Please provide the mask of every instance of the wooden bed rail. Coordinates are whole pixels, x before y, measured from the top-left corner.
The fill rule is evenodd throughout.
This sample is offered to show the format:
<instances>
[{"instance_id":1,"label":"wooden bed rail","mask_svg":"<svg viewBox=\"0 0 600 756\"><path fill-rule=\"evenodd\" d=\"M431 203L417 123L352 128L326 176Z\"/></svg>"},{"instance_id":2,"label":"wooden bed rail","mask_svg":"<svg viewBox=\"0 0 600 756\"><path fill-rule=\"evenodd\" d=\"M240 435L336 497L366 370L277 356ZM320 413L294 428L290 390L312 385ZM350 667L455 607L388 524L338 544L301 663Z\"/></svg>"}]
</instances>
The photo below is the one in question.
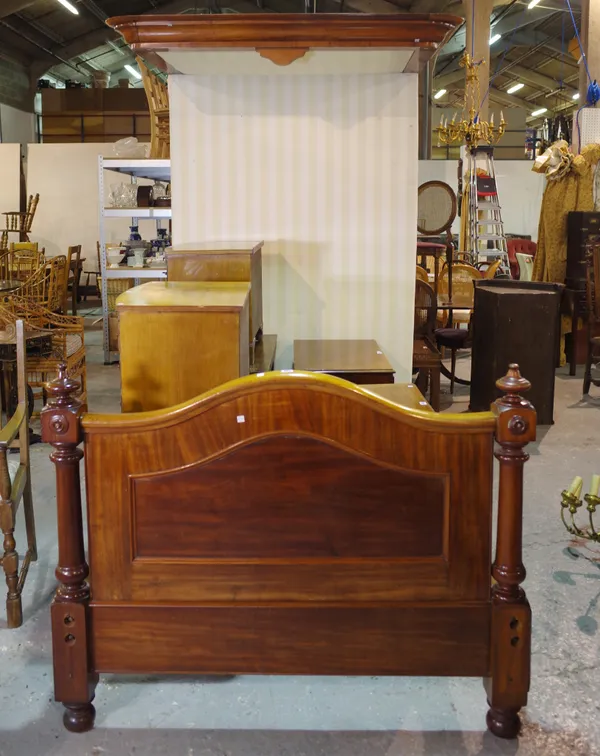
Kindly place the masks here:
<instances>
[{"instance_id":1,"label":"wooden bed rail","mask_svg":"<svg viewBox=\"0 0 600 756\"><path fill-rule=\"evenodd\" d=\"M54 447L51 458L56 467L59 553L56 574L58 585L52 607L52 620L55 697L65 705L64 724L70 731L83 732L94 726L95 710L92 704L99 671L116 671L109 662L98 662L98 641L108 624L118 621L106 619L118 604L124 612L141 611L134 601L97 595L95 588L92 602L87 580L89 572L84 545L79 464L84 455L80 445L85 436L87 447L103 460L99 450L111 448L107 437L99 447L91 443L97 436L120 432L151 435L153 439L176 426L184 439L188 428L185 424L208 408L213 411L226 403L234 433L244 433L243 425L235 432L235 410L245 398L269 385L276 392L301 386L302 392L314 390L321 393L321 409L340 397L367 414L375 409L377 416L390 415L392 425L398 421L412 427L409 436L425 431L439 448L448 449L458 449L466 449L472 459L484 449L487 459L481 459L481 466L489 470L480 478L490 491L472 499L472 506L490 508L492 435L496 441L495 455L500 465L499 497L496 552L491 567L492 586L490 594L488 578L485 596L479 588L472 595L449 592L447 600L429 599L424 591L422 601L380 598L370 609L364 600L345 600L344 607L350 611L357 607L363 612L391 611L390 630L383 641L393 647L396 633L404 633L398 612L407 606L409 612L430 611L432 606L441 606L440 612L461 618L447 640L461 644L461 638L479 633L478 648L485 648L480 666L465 661L465 674L483 674L489 705L487 720L488 728L499 737L516 737L520 727L519 711L526 703L529 684L531 613L522 585L525 575L522 556L523 465L529 457L523 448L536 437L536 414L534 408L522 395L531 386L514 363L497 385L504 395L493 404L490 412L463 416L426 413L401 409L343 381L311 375L279 374L266 379L254 377L243 379L179 407L157 412L126 416L88 415L84 420L81 404L77 397L78 383L66 377L66 366L62 366L57 379L47 385L48 403L42 412L42 438ZM225 449L227 440L221 427L210 427L210 417L219 418L217 413L203 417L201 426L209 437L219 437ZM199 608L205 611L202 621L210 622L221 611L209 602ZM406 467L406 474L441 476L438 470L419 472L419 466ZM468 630L469 618L474 610L481 619L477 629ZM481 551L486 575L490 567L489 551ZM195 608L183 607L174 599L170 604L178 606L179 617ZM438 674L459 674L456 662ZM372 673L397 674L384 664ZM423 655L423 669L415 674L433 674ZM297 607L308 607L313 613L316 605L305 599ZM189 632L200 623L181 619ZM231 602L234 611L242 612L242 602ZM206 452L208 461L227 458ZM383 452L380 457L383 467L390 467ZM158 475L162 470L149 470L145 476ZM464 498L468 499L474 489L466 487ZM392 563L396 556L390 552L384 556ZM188 470L189 464L180 462L179 470ZM460 528L458 514L451 527ZM129 561L136 560L134 543L131 554ZM277 399L274 403L267 412L276 412ZM490 535L487 531L480 538L489 542ZM221 671L244 673L244 668ZM97 574L95 550L92 570ZM287 396L294 416L295 403ZM356 674L348 664L345 674ZM281 605L285 617L285 606L274 602L275 611ZM93 549L97 547L99 537L91 533L95 539ZM306 404L297 410L302 418ZM417 643L415 634L406 643ZM102 569L92 584L97 586ZM459 573L459 582L464 579L465 571ZM244 445L228 446L236 451ZM473 540L478 540L478 532L473 531ZM490 521L474 518L473 523ZM283 668L274 671L284 673L290 670ZM245 423L239 413L237 423ZM372 464L365 451L366 464ZM203 671L191 667L187 671ZM446 473L446 482L453 477ZM143 565L145 556L137 561ZM154 558L151 553L146 563ZM185 490L183 481L179 490Z\"/></svg>"}]
</instances>

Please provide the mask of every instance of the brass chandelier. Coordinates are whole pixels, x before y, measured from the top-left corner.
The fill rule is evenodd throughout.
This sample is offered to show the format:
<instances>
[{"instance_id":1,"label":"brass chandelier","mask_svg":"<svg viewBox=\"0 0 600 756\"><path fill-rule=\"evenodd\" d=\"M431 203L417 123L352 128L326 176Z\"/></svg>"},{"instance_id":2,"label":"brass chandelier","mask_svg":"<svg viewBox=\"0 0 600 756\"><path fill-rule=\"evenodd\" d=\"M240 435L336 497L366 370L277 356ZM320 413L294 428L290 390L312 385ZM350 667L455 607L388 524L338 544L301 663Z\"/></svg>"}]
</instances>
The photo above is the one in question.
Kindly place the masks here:
<instances>
[{"instance_id":1,"label":"brass chandelier","mask_svg":"<svg viewBox=\"0 0 600 756\"><path fill-rule=\"evenodd\" d=\"M477 147L480 143L495 144L501 138L505 131L506 123L501 110L499 126L495 127L493 114L489 122L480 120L477 114L480 106L480 92L477 65L469 53L465 52L460 62L460 66L465 68L465 94L461 120L456 123L456 113L450 123L443 115L437 130L439 144L449 145L458 142L464 142L470 147Z\"/></svg>"}]
</instances>

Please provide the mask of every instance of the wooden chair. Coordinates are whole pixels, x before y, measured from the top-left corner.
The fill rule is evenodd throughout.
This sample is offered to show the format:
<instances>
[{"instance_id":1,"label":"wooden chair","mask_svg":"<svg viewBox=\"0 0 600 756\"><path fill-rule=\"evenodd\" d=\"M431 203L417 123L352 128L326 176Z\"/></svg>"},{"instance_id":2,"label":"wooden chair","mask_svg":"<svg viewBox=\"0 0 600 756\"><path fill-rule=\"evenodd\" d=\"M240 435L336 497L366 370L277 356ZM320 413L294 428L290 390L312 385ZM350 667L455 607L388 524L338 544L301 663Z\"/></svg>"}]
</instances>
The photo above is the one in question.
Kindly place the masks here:
<instances>
[{"instance_id":1,"label":"wooden chair","mask_svg":"<svg viewBox=\"0 0 600 756\"><path fill-rule=\"evenodd\" d=\"M68 247L67 260L65 271L64 294L62 312L67 315L67 303L69 288L71 291L71 297L72 315L77 316L77 307L79 283L81 274L81 244Z\"/></svg>"},{"instance_id":2,"label":"wooden chair","mask_svg":"<svg viewBox=\"0 0 600 756\"><path fill-rule=\"evenodd\" d=\"M439 412L440 400L441 355L435 344L435 329L437 306L437 300L433 289L430 284L421 280L416 280L412 370L419 372L416 383L422 393L426 393L428 382L430 387L430 403L434 410Z\"/></svg>"},{"instance_id":3,"label":"wooden chair","mask_svg":"<svg viewBox=\"0 0 600 756\"><path fill-rule=\"evenodd\" d=\"M150 115L151 135L150 158L170 158L170 118L168 88L155 74L150 71L141 58L136 58L141 73L148 102Z\"/></svg>"},{"instance_id":4,"label":"wooden chair","mask_svg":"<svg viewBox=\"0 0 600 756\"><path fill-rule=\"evenodd\" d=\"M26 351L23 321L19 320L13 323L9 320L0 331L0 343L16 344L18 402L14 412L0 433L0 524L4 538L1 562L7 586L6 610L8 628L16 628L22 624L22 592L30 564L37 559L37 553L29 452L29 421L25 355ZM14 533L17 513L22 501L23 505L27 545L20 568ZM9 454L18 438L19 457Z\"/></svg>"},{"instance_id":5,"label":"wooden chair","mask_svg":"<svg viewBox=\"0 0 600 756\"><path fill-rule=\"evenodd\" d=\"M19 235L19 241L24 242L29 242L29 236L39 200L39 194L34 195L30 195L28 201L27 208L25 212L14 211L2 213L6 218L6 226L2 233L0 243L0 247L8 248L9 233L15 233Z\"/></svg>"},{"instance_id":6,"label":"wooden chair","mask_svg":"<svg viewBox=\"0 0 600 756\"><path fill-rule=\"evenodd\" d=\"M79 388L63 369L47 389L49 401L42 414L42 439L56 448L51 457L57 469L58 586L51 609L55 698L66 707L63 721L68 730L81 732L93 728L95 687L100 673L169 674L418 675L483 677L488 703L487 726L498 737L516 737L520 727L519 710L526 705L530 677L531 611L523 588L522 527L524 447L536 437L536 412L521 394L530 386L514 364L497 386L504 395L488 413L445 414L393 404L356 385L327 375L276 372L242 378L176 407L149 413L117 415L84 415L76 394ZM494 438L500 476L495 560L492 565L493 471ZM79 462L85 460L89 567L86 561Z\"/></svg>"},{"instance_id":7,"label":"wooden chair","mask_svg":"<svg viewBox=\"0 0 600 756\"><path fill-rule=\"evenodd\" d=\"M90 277L94 275L97 296L101 298L101 271L100 248L100 243L96 242L97 260L97 270L88 270L84 271L86 274L85 290L83 296L83 302L87 301L88 292L90 281Z\"/></svg>"},{"instance_id":8,"label":"wooden chair","mask_svg":"<svg viewBox=\"0 0 600 756\"><path fill-rule=\"evenodd\" d=\"M598 287L600 280L600 245L595 245L587 255L586 288L588 324L588 346L583 385L583 395L589 394L591 384L600 388L600 376L592 377L592 365L600 361L600 336L596 335L600 327L600 297L598 293Z\"/></svg>"},{"instance_id":9,"label":"wooden chair","mask_svg":"<svg viewBox=\"0 0 600 756\"><path fill-rule=\"evenodd\" d=\"M23 319L29 327L42 331L51 338L51 351L47 354L30 354L27 358L27 381L33 392L35 400L41 398L45 400L44 391L46 383L57 375L60 364L65 364L67 373L71 378L79 380L81 402L86 405L87 395L86 360L84 338L84 321L82 317L58 314L33 301L14 295L5 298L0 310L2 322L8 318Z\"/></svg>"},{"instance_id":10,"label":"wooden chair","mask_svg":"<svg viewBox=\"0 0 600 756\"><path fill-rule=\"evenodd\" d=\"M452 302L456 303L457 307L451 310L451 323L468 324L470 320L473 308L474 294L473 280L479 280L483 277L481 272L471 265L463 263L453 263L452 268ZM439 295L447 298L449 294L448 277L448 266L441 270L439 282ZM446 317L444 313L438 322L442 325L446 325Z\"/></svg>"}]
</instances>

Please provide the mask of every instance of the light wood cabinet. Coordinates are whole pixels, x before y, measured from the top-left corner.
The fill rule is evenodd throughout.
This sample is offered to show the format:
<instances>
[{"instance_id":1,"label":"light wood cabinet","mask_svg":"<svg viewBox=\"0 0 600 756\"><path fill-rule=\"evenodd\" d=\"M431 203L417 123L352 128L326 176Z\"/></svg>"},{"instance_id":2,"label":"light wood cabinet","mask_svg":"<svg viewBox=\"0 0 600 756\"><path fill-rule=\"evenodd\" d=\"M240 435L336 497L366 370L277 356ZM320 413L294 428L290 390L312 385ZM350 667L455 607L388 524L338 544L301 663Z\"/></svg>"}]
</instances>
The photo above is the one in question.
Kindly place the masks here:
<instances>
[{"instance_id":1,"label":"light wood cabinet","mask_svg":"<svg viewBox=\"0 0 600 756\"><path fill-rule=\"evenodd\" d=\"M249 285L245 283L206 283L154 281L123 292L117 300L117 311L119 315L122 412L132 412L154 410L179 404L223 383L249 373Z\"/></svg>"},{"instance_id":2,"label":"light wood cabinet","mask_svg":"<svg viewBox=\"0 0 600 756\"><path fill-rule=\"evenodd\" d=\"M169 281L249 282L251 286L250 295L250 343L253 344L258 334L262 333L263 323L262 278L262 252L263 242L226 242L212 242L190 243L173 246L167 250L167 273Z\"/></svg>"}]
</instances>

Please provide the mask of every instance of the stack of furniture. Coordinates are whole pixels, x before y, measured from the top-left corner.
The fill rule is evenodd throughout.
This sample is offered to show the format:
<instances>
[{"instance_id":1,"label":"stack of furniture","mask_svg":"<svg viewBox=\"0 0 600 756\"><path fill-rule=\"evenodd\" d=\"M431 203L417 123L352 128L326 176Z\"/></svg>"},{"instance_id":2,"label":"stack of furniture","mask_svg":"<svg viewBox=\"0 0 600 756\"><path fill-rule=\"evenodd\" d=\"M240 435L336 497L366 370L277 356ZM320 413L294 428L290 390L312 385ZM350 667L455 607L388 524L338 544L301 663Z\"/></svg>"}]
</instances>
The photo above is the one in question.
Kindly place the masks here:
<instances>
[{"instance_id":1,"label":"stack of furniture","mask_svg":"<svg viewBox=\"0 0 600 756\"><path fill-rule=\"evenodd\" d=\"M167 277L170 282L244 282L250 283L249 343L252 364L254 362L254 347L262 340L263 324L262 272L262 252L263 242L222 242L190 243L167 248Z\"/></svg>"},{"instance_id":2,"label":"stack of furniture","mask_svg":"<svg viewBox=\"0 0 600 756\"><path fill-rule=\"evenodd\" d=\"M181 403L232 379L247 375L250 371L249 342L249 298L250 288L248 283L207 283L154 281L135 287L121 294L116 301L119 323L122 412L134 412L160 409Z\"/></svg>"}]
</instances>

